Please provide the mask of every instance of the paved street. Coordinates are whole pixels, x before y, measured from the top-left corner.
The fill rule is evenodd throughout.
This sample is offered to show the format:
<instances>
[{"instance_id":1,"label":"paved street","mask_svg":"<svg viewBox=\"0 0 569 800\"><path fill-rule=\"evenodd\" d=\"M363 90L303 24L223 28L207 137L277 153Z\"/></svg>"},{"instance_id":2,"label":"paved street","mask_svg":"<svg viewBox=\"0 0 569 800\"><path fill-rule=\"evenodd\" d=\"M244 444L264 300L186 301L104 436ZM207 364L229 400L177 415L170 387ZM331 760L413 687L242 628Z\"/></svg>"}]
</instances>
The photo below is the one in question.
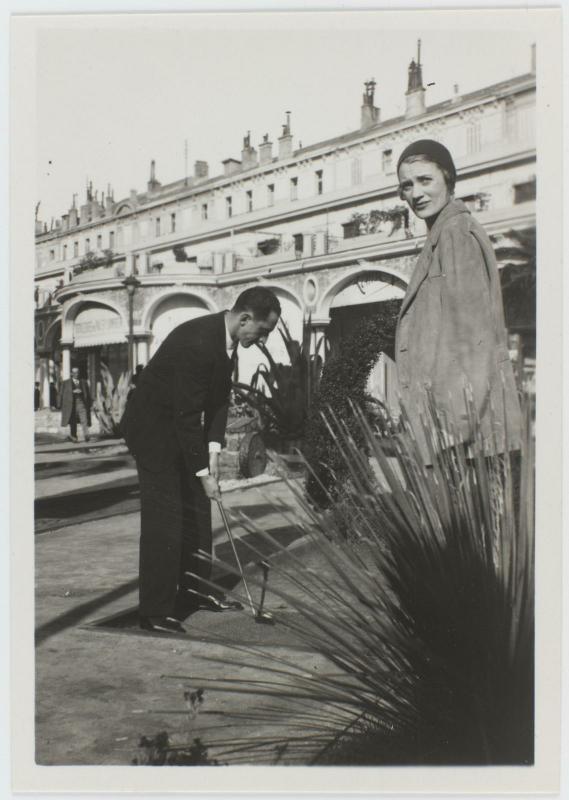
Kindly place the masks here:
<instances>
[{"instance_id":1,"label":"paved street","mask_svg":"<svg viewBox=\"0 0 569 800\"><path fill-rule=\"evenodd\" d=\"M256 626L249 610L219 614L201 611L187 619L187 636L163 637L142 632L136 625L138 538L139 531L138 494L135 467L124 448L105 444L88 448L57 442L38 446L36 456L36 636L37 762L43 764L128 764L136 752L140 735L151 735L165 729L211 740L209 729L224 721L218 712L242 707L242 697L206 694L204 716L200 716L188 727L183 697L184 688L199 688L199 676L226 676L228 667L203 660L211 656L233 659L232 651L219 642L256 645L294 653L300 646L282 626ZM225 481L225 506L233 512L243 512L284 547L307 548L301 534L274 504L279 504L285 513L298 511L287 483L270 477L258 485ZM252 593L259 597L260 555L253 554L247 544L254 544L270 561L275 549L235 525L238 550L252 584ZM215 557L228 564L235 563L217 508L213 507ZM239 580L217 564L213 578L245 600ZM284 615L294 613L269 591L281 580L271 572L267 606ZM187 680L165 679L164 674L188 675ZM248 674L245 667L231 669L232 676ZM261 676L253 658L250 676ZM302 657L315 666L313 657L305 653Z\"/></svg>"},{"instance_id":2,"label":"paved street","mask_svg":"<svg viewBox=\"0 0 569 800\"><path fill-rule=\"evenodd\" d=\"M125 447L113 442L99 444L90 448L83 447L79 449L71 443L65 442L41 446L36 449L35 470L35 496L36 534L71 524L138 511L139 506L137 477L134 462Z\"/></svg>"}]
</instances>

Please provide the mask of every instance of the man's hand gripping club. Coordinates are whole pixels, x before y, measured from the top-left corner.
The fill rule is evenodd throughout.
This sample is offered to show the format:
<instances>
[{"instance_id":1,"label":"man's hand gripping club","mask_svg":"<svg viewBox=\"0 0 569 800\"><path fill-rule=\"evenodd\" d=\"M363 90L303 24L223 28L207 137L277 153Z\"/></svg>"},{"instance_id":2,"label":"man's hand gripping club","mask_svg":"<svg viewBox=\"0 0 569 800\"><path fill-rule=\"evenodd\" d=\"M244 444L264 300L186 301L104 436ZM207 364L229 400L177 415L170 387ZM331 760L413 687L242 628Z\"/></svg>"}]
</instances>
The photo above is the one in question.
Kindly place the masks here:
<instances>
[{"instance_id":1,"label":"man's hand gripping club","mask_svg":"<svg viewBox=\"0 0 569 800\"><path fill-rule=\"evenodd\" d=\"M200 476L206 496L211 499L217 501L221 501L221 493L219 483L220 474L219 459L219 452L211 452L209 455L209 475Z\"/></svg>"}]
</instances>

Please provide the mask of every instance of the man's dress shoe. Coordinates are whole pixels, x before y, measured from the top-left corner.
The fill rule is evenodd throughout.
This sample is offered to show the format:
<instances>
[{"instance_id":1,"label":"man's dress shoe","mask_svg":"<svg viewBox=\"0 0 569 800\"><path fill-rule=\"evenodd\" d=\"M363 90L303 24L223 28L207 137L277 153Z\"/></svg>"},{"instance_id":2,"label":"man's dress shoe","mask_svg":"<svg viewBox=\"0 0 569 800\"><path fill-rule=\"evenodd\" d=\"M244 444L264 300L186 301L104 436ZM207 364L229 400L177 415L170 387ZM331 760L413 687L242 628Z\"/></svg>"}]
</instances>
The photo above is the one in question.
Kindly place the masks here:
<instances>
[{"instance_id":1,"label":"man's dress shoe","mask_svg":"<svg viewBox=\"0 0 569 800\"><path fill-rule=\"evenodd\" d=\"M159 617L150 617L140 616L140 626L142 629L154 632L167 633L186 633L186 630L179 620L169 616Z\"/></svg>"},{"instance_id":2,"label":"man's dress shoe","mask_svg":"<svg viewBox=\"0 0 569 800\"><path fill-rule=\"evenodd\" d=\"M219 612L229 610L243 610L243 605L238 601L232 600L224 595L217 595L219 596L201 594L192 589L182 588L179 592L179 599L180 605L188 607L188 614L198 610L206 610L215 612Z\"/></svg>"},{"instance_id":3,"label":"man's dress shoe","mask_svg":"<svg viewBox=\"0 0 569 800\"><path fill-rule=\"evenodd\" d=\"M219 612L227 610L242 610L243 606L239 601L235 601L223 595L218 597L209 594L207 597L200 597L200 609L207 610L215 612Z\"/></svg>"}]
</instances>

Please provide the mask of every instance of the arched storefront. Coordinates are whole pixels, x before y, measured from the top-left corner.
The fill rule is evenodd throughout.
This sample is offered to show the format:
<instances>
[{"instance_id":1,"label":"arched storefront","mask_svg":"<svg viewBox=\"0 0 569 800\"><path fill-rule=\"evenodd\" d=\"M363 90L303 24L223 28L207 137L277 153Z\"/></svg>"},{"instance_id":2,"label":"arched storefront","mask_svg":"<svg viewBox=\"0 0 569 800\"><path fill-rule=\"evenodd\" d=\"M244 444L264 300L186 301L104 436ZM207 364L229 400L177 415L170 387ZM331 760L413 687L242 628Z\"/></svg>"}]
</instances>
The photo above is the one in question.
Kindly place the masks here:
<instances>
[{"instance_id":1,"label":"arched storefront","mask_svg":"<svg viewBox=\"0 0 569 800\"><path fill-rule=\"evenodd\" d=\"M405 292L402 288L398 287L375 276L358 277L350 284L336 294L330 306L330 323L328 331L328 337L332 352L336 349L340 341L348 336L364 317L370 317L381 312L381 304L391 300L402 300Z\"/></svg>"},{"instance_id":2,"label":"arched storefront","mask_svg":"<svg viewBox=\"0 0 569 800\"><path fill-rule=\"evenodd\" d=\"M108 367L115 383L127 367L128 353L125 322L118 309L102 302L87 301L73 306L67 311L64 329L71 330L73 344L71 352L70 365L79 367L81 375L88 380L94 395L101 380L100 369L102 362Z\"/></svg>"},{"instance_id":3,"label":"arched storefront","mask_svg":"<svg viewBox=\"0 0 569 800\"><path fill-rule=\"evenodd\" d=\"M51 323L49 318L36 320L36 361L35 380L39 390L39 408L57 408L61 380L61 320L54 320L51 316Z\"/></svg>"},{"instance_id":4,"label":"arched storefront","mask_svg":"<svg viewBox=\"0 0 569 800\"><path fill-rule=\"evenodd\" d=\"M369 268L343 279L329 289L324 299L323 304L330 320L327 331L327 336L332 354L338 348L340 343L366 318L373 318L382 314L382 307L386 310L389 303L390 316L393 312L393 303L402 301L406 288L406 282L401 275ZM368 382L368 392L394 410L398 406L397 397L398 393L396 372L392 353L382 353L378 361L371 371Z\"/></svg>"},{"instance_id":5,"label":"arched storefront","mask_svg":"<svg viewBox=\"0 0 569 800\"><path fill-rule=\"evenodd\" d=\"M372 315L377 312L380 304L390 300L403 300L408 280L398 271L383 267L367 266L344 275L336 282L329 286L318 305L317 317L322 320L328 320L327 337L332 350L336 349L340 341L350 333L363 317Z\"/></svg>"},{"instance_id":6,"label":"arched storefront","mask_svg":"<svg viewBox=\"0 0 569 800\"><path fill-rule=\"evenodd\" d=\"M169 294L153 308L150 323L151 336L149 346L149 356L153 355L164 340L173 329L184 322L212 312L204 300L192 294Z\"/></svg>"},{"instance_id":7,"label":"arched storefront","mask_svg":"<svg viewBox=\"0 0 569 800\"><path fill-rule=\"evenodd\" d=\"M272 290L277 296L281 305L281 318L286 325L293 339L297 341L302 341L303 318L303 311L301 301L290 291L285 288L266 283L262 285ZM256 345L249 348L239 348L238 357L238 373L239 381L248 383L259 365L267 361ZM289 360L286 347L277 326L276 330L270 335L267 344L268 349L273 359L278 363L288 364Z\"/></svg>"}]
</instances>

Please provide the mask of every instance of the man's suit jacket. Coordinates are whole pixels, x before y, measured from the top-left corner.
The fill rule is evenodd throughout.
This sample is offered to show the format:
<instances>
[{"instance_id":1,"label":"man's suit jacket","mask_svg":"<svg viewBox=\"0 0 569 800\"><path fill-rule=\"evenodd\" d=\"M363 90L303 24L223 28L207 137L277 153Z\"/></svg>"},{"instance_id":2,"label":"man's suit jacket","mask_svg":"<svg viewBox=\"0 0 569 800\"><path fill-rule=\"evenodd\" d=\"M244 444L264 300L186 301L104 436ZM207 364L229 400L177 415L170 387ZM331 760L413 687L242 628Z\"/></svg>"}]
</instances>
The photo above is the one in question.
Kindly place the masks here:
<instances>
[{"instance_id":1,"label":"man's suit jacket","mask_svg":"<svg viewBox=\"0 0 569 800\"><path fill-rule=\"evenodd\" d=\"M65 426L70 423L73 406L73 380L70 378L62 382L61 395L61 425ZM82 393L85 406L87 413L87 417L88 425L91 426L91 419L90 415L91 401L89 386L85 379L80 379L79 383Z\"/></svg>"},{"instance_id":2,"label":"man's suit jacket","mask_svg":"<svg viewBox=\"0 0 569 800\"><path fill-rule=\"evenodd\" d=\"M120 427L130 451L145 468L152 471L160 471L171 465L182 454L190 471L194 473L208 466L208 441L224 442L231 382L231 362L227 354L224 312L191 320L176 327L167 337L141 373L136 389L129 398Z\"/></svg>"}]
</instances>

